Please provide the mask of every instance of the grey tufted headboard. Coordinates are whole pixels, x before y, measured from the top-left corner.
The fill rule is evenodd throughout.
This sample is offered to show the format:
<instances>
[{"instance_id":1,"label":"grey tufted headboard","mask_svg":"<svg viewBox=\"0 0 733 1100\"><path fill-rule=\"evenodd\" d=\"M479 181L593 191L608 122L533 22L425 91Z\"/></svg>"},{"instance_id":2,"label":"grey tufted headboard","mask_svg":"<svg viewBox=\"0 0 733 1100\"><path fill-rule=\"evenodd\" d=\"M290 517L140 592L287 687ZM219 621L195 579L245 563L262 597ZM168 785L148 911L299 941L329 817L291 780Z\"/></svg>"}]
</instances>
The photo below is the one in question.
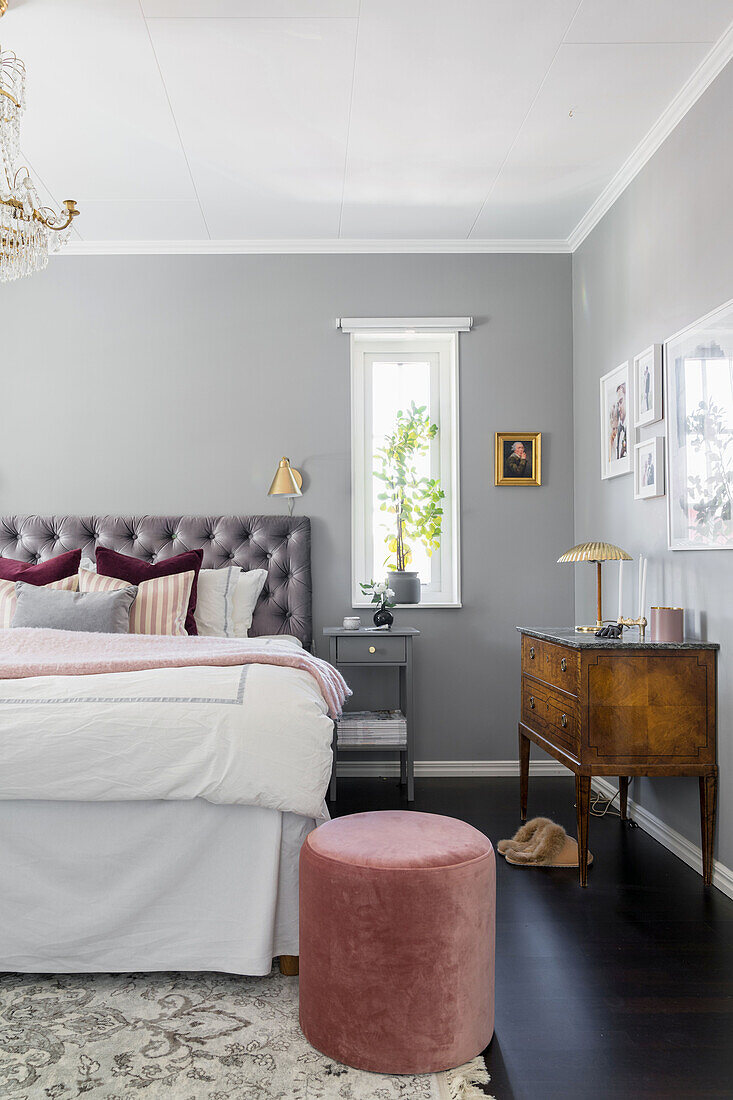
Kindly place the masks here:
<instances>
[{"instance_id":1,"label":"grey tufted headboard","mask_svg":"<svg viewBox=\"0 0 733 1100\"><path fill-rule=\"evenodd\" d=\"M82 555L93 559L96 546L101 545L149 562L158 561L190 549L204 549L203 568L216 568L232 563L244 569L266 568L269 576L254 613L251 635L287 633L298 637L308 649L312 641L311 535L309 518L282 516L30 516L0 516L0 555L32 563L44 560L69 550L82 549Z\"/></svg>"}]
</instances>

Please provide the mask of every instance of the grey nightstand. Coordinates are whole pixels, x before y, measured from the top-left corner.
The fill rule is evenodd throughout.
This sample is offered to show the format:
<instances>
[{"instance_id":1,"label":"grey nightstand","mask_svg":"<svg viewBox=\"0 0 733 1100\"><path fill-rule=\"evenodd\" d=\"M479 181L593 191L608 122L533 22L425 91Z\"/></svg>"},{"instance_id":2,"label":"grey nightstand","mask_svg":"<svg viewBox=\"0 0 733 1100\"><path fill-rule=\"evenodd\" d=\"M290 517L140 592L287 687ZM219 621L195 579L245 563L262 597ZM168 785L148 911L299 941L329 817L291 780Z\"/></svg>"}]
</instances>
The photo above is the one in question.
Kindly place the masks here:
<instances>
[{"instance_id":1,"label":"grey nightstand","mask_svg":"<svg viewBox=\"0 0 733 1100\"><path fill-rule=\"evenodd\" d=\"M331 801L336 798L336 765L338 752L355 751L374 751L399 752L401 783L406 784L408 801L414 801L414 731L412 719L413 704L412 647L413 640L421 632L413 628L393 628L388 631L364 628L357 631L336 627L324 628L323 634L329 638L329 662L346 673L349 667L397 668L399 677L399 698L400 708L406 720L406 744L375 743L339 745L338 740L338 723L336 723L334 737L334 758L330 792Z\"/></svg>"}]
</instances>

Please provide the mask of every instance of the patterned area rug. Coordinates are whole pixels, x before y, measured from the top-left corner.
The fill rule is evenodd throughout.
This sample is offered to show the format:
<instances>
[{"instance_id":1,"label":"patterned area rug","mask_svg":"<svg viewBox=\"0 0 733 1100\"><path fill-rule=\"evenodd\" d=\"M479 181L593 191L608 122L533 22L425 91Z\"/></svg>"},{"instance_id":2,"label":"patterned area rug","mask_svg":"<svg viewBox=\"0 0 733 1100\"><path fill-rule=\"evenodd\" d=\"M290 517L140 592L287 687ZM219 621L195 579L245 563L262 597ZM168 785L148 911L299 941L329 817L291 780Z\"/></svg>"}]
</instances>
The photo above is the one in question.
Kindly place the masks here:
<instances>
[{"instance_id":1,"label":"patterned area rug","mask_svg":"<svg viewBox=\"0 0 733 1100\"><path fill-rule=\"evenodd\" d=\"M274 972L265 978L249 978L213 973L104 975L0 975L0 1096L5 1100L71 1100L78 1097L100 1100L165 1097L171 1100L467 1100L488 1095L482 1086L490 1081L481 1058L452 1073L420 1076L383 1076L353 1070L324 1057L308 1044L298 1026L298 982Z\"/></svg>"}]
</instances>

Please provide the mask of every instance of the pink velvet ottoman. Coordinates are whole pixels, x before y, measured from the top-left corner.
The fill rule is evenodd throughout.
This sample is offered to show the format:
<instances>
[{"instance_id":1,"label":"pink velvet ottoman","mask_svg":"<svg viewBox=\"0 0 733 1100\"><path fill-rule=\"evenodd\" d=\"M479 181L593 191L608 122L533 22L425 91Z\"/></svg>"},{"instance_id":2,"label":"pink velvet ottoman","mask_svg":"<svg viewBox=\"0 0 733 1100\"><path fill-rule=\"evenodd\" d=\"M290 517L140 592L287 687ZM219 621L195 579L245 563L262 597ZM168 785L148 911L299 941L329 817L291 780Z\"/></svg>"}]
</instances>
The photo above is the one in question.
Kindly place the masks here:
<instances>
[{"instance_id":1,"label":"pink velvet ottoman","mask_svg":"<svg viewBox=\"0 0 733 1100\"><path fill-rule=\"evenodd\" d=\"M328 1057L353 1067L380 1073L415 1074L437 1072L463 1064L478 1055L493 1037L494 1011L495 859L491 841L470 825L452 818L408 811L386 811L357 814L333 820L309 834L300 855L300 1024L309 1042Z\"/></svg>"}]
</instances>

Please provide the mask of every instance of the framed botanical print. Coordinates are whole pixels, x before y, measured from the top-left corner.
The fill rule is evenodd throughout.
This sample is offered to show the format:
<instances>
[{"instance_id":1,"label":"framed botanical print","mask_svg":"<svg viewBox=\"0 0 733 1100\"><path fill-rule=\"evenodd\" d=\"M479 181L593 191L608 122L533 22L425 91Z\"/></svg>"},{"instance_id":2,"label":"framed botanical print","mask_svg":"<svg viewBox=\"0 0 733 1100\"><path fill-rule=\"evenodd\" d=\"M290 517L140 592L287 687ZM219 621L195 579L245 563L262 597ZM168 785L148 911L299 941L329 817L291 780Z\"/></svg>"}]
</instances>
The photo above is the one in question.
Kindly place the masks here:
<instances>
[{"instance_id":1,"label":"framed botanical print","mask_svg":"<svg viewBox=\"0 0 733 1100\"><path fill-rule=\"evenodd\" d=\"M671 550L733 549L733 301L730 301L670 338L665 344L667 417L668 429L667 456L668 470L668 537Z\"/></svg>"},{"instance_id":2,"label":"framed botanical print","mask_svg":"<svg viewBox=\"0 0 733 1100\"><path fill-rule=\"evenodd\" d=\"M634 375L635 412L634 421L637 428L662 420L663 415L662 392L662 344L654 344L633 359Z\"/></svg>"},{"instance_id":3,"label":"framed botanical print","mask_svg":"<svg viewBox=\"0 0 733 1100\"><path fill-rule=\"evenodd\" d=\"M602 480L630 472L632 440L631 405L629 398L629 365L628 361L600 378L601 473Z\"/></svg>"},{"instance_id":4,"label":"framed botanical print","mask_svg":"<svg viewBox=\"0 0 733 1100\"><path fill-rule=\"evenodd\" d=\"M645 440L635 445L634 450L634 493L635 499L646 499L664 495L665 476L664 469L664 438L660 436Z\"/></svg>"},{"instance_id":5,"label":"framed botanical print","mask_svg":"<svg viewBox=\"0 0 733 1100\"><path fill-rule=\"evenodd\" d=\"M496 432L495 437L495 486L541 486L541 432Z\"/></svg>"}]
</instances>

